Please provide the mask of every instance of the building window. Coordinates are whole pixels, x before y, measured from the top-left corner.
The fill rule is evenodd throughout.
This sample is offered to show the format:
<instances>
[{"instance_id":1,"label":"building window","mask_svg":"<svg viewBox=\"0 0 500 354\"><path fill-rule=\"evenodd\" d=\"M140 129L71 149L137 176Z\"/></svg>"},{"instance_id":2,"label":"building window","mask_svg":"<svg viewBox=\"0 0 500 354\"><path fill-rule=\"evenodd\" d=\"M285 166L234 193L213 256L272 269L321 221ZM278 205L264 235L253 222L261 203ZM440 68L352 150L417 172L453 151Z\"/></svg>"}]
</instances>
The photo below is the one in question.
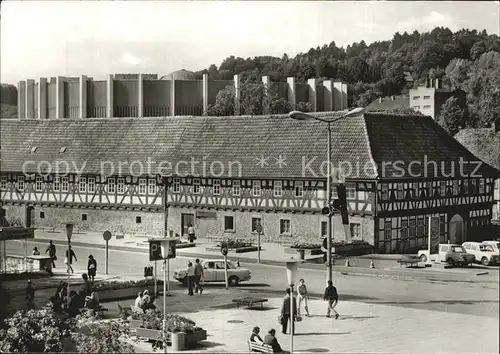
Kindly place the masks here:
<instances>
[{"instance_id":1,"label":"building window","mask_svg":"<svg viewBox=\"0 0 500 354\"><path fill-rule=\"evenodd\" d=\"M430 96L423 96L423 99L426 100L430 99Z\"/></svg>"},{"instance_id":2,"label":"building window","mask_svg":"<svg viewBox=\"0 0 500 354\"><path fill-rule=\"evenodd\" d=\"M6 176L2 176L1 178L0 187L2 189L7 189L7 178Z\"/></svg>"},{"instance_id":3,"label":"building window","mask_svg":"<svg viewBox=\"0 0 500 354\"><path fill-rule=\"evenodd\" d=\"M417 198L419 197L418 192L418 185L419 187L418 183L412 183L412 192L413 198Z\"/></svg>"},{"instance_id":4,"label":"building window","mask_svg":"<svg viewBox=\"0 0 500 354\"><path fill-rule=\"evenodd\" d=\"M347 183L346 184L346 199L351 200L355 200L356 198L356 184L351 182Z\"/></svg>"},{"instance_id":5,"label":"building window","mask_svg":"<svg viewBox=\"0 0 500 354\"><path fill-rule=\"evenodd\" d=\"M440 236L443 237L445 236L446 228L446 220L444 215L442 215L439 217L440 231Z\"/></svg>"},{"instance_id":6,"label":"building window","mask_svg":"<svg viewBox=\"0 0 500 354\"><path fill-rule=\"evenodd\" d=\"M408 238L408 220L402 220L401 223L401 239L404 240Z\"/></svg>"},{"instance_id":7,"label":"building window","mask_svg":"<svg viewBox=\"0 0 500 354\"><path fill-rule=\"evenodd\" d=\"M485 186L485 182L483 178L479 179L479 194L483 194L484 192Z\"/></svg>"},{"instance_id":8,"label":"building window","mask_svg":"<svg viewBox=\"0 0 500 354\"><path fill-rule=\"evenodd\" d=\"M86 179L85 177L79 177L78 182L79 180L79 192L84 193L86 192L86 186L87 188Z\"/></svg>"},{"instance_id":9,"label":"building window","mask_svg":"<svg viewBox=\"0 0 500 354\"><path fill-rule=\"evenodd\" d=\"M136 216L136 224L138 224L142 223L142 219L141 216Z\"/></svg>"},{"instance_id":10,"label":"building window","mask_svg":"<svg viewBox=\"0 0 500 354\"><path fill-rule=\"evenodd\" d=\"M409 236L410 238L414 238L416 235L416 226L415 219L410 219L409 224Z\"/></svg>"},{"instance_id":11,"label":"building window","mask_svg":"<svg viewBox=\"0 0 500 354\"><path fill-rule=\"evenodd\" d=\"M430 109L431 107L431 105L424 105L423 108L426 109Z\"/></svg>"},{"instance_id":12,"label":"building window","mask_svg":"<svg viewBox=\"0 0 500 354\"><path fill-rule=\"evenodd\" d=\"M469 181L467 180L463 180L463 192L466 194L470 193L469 192Z\"/></svg>"},{"instance_id":13,"label":"building window","mask_svg":"<svg viewBox=\"0 0 500 354\"><path fill-rule=\"evenodd\" d=\"M388 200L389 198L389 194L388 185L386 184L382 184L381 187L382 190L381 197L382 200Z\"/></svg>"},{"instance_id":14,"label":"building window","mask_svg":"<svg viewBox=\"0 0 500 354\"><path fill-rule=\"evenodd\" d=\"M413 96L413 100L417 100L420 99L420 96Z\"/></svg>"},{"instance_id":15,"label":"building window","mask_svg":"<svg viewBox=\"0 0 500 354\"><path fill-rule=\"evenodd\" d=\"M282 197L283 192L282 185L282 181L274 181L274 188L273 193L274 197Z\"/></svg>"},{"instance_id":16,"label":"building window","mask_svg":"<svg viewBox=\"0 0 500 354\"><path fill-rule=\"evenodd\" d=\"M289 235L291 234L290 221L289 219L280 219L280 234L283 235Z\"/></svg>"},{"instance_id":17,"label":"building window","mask_svg":"<svg viewBox=\"0 0 500 354\"><path fill-rule=\"evenodd\" d=\"M176 193L180 193L180 178L174 178L173 181L173 192ZM145 190L144 193L145 195Z\"/></svg>"},{"instance_id":18,"label":"building window","mask_svg":"<svg viewBox=\"0 0 500 354\"><path fill-rule=\"evenodd\" d=\"M45 217L45 213L42 211L39 213L40 219L44 219Z\"/></svg>"},{"instance_id":19,"label":"building window","mask_svg":"<svg viewBox=\"0 0 500 354\"><path fill-rule=\"evenodd\" d=\"M423 218L419 218L417 222L417 237L426 235L425 234L425 223Z\"/></svg>"},{"instance_id":20,"label":"building window","mask_svg":"<svg viewBox=\"0 0 500 354\"><path fill-rule=\"evenodd\" d=\"M240 196L241 190L241 181L239 180L235 180L233 181L232 190L232 194L235 196Z\"/></svg>"},{"instance_id":21,"label":"building window","mask_svg":"<svg viewBox=\"0 0 500 354\"><path fill-rule=\"evenodd\" d=\"M193 179L193 192L194 194L198 194L200 193L200 189L201 183L200 179L196 178L198 179Z\"/></svg>"},{"instance_id":22,"label":"building window","mask_svg":"<svg viewBox=\"0 0 500 354\"><path fill-rule=\"evenodd\" d=\"M234 217L232 216L225 216L224 221L224 227L225 231L234 231Z\"/></svg>"},{"instance_id":23,"label":"building window","mask_svg":"<svg viewBox=\"0 0 500 354\"><path fill-rule=\"evenodd\" d=\"M255 180L253 181L252 182L252 195L255 197L261 196L261 181L259 180Z\"/></svg>"},{"instance_id":24,"label":"building window","mask_svg":"<svg viewBox=\"0 0 500 354\"><path fill-rule=\"evenodd\" d=\"M429 182L431 181L427 182L427 197L430 198L434 197L434 195L433 182Z\"/></svg>"},{"instance_id":25,"label":"building window","mask_svg":"<svg viewBox=\"0 0 500 354\"><path fill-rule=\"evenodd\" d=\"M418 110L420 109L420 106L418 105L416 106L411 107Z\"/></svg>"},{"instance_id":26,"label":"building window","mask_svg":"<svg viewBox=\"0 0 500 354\"><path fill-rule=\"evenodd\" d=\"M82 214L82 221L87 221L87 214Z\"/></svg>"},{"instance_id":27,"label":"building window","mask_svg":"<svg viewBox=\"0 0 500 354\"><path fill-rule=\"evenodd\" d=\"M321 224L321 236L324 237L328 235L328 222L326 221L322 221Z\"/></svg>"},{"instance_id":28,"label":"building window","mask_svg":"<svg viewBox=\"0 0 500 354\"><path fill-rule=\"evenodd\" d=\"M217 179L213 180L213 194L216 195L220 195L221 189L221 181Z\"/></svg>"},{"instance_id":29,"label":"building window","mask_svg":"<svg viewBox=\"0 0 500 354\"><path fill-rule=\"evenodd\" d=\"M403 183L397 183L397 199L401 200L404 199L404 187Z\"/></svg>"},{"instance_id":30,"label":"building window","mask_svg":"<svg viewBox=\"0 0 500 354\"><path fill-rule=\"evenodd\" d=\"M296 181L295 184L295 197L303 197L303 181Z\"/></svg>"},{"instance_id":31,"label":"building window","mask_svg":"<svg viewBox=\"0 0 500 354\"><path fill-rule=\"evenodd\" d=\"M446 196L446 182L444 181L440 181L440 195L442 196Z\"/></svg>"},{"instance_id":32,"label":"building window","mask_svg":"<svg viewBox=\"0 0 500 354\"><path fill-rule=\"evenodd\" d=\"M390 220L386 220L385 222L384 235L384 239L387 240L391 240L392 238L392 221Z\"/></svg>"},{"instance_id":33,"label":"building window","mask_svg":"<svg viewBox=\"0 0 500 354\"><path fill-rule=\"evenodd\" d=\"M332 199L338 199L338 191L337 189L338 185L332 185L331 189L332 191Z\"/></svg>"},{"instance_id":34,"label":"building window","mask_svg":"<svg viewBox=\"0 0 500 354\"><path fill-rule=\"evenodd\" d=\"M18 176L17 183L17 188L19 191L23 191L24 189L24 176Z\"/></svg>"},{"instance_id":35,"label":"building window","mask_svg":"<svg viewBox=\"0 0 500 354\"><path fill-rule=\"evenodd\" d=\"M62 192L68 192L69 190L69 177L62 177L62 179L61 188Z\"/></svg>"},{"instance_id":36,"label":"building window","mask_svg":"<svg viewBox=\"0 0 500 354\"><path fill-rule=\"evenodd\" d=\"M142 178L140 179L139 180L139 194L144 195L146 194L146 189L147 183L146 179Z\"/></svg>"},{"instance_id":37,"label":"building window","mask_svg":"<svg viewBox=\"0 0 500 354\"><path fill-rule=\"evenodd\" d=\"M252 220L252 232L257 232L256 227L257 229L257 225L261 225L261 218L253 217Z\"/></svg>"},{"instance_id":38,"label":"building window","mask_svg":"<svg viewBox=\"0 0 500 354\"><path fill-rule=\"evenodd\" d=\"M458 195L459 193L459 185L458 180L453 180L452 183L453 191L453 195Z\"/></svg>"},{"instance_id":39,"label":"building window","mask_svg":"<svg viewBox=\"0 0 500 354\"><path fill-rule=\"evenodd\" d=\"M350 229L352 238L361 238L361 224L357 223L351 223L350 225Z\"/></svg>"},{"instance_id":40,"label":"building window","mask_svg":"<svg viewBox=\"0 0 500 354\"><path fill-rule=\"evenodd\" d=\"M149 179L148 184L148 194L151 195L155 195L157 191L156 180L154 179Z\"/></svg>"},{"instance_id":41,"label":"building window","mask_svg":"<svg viewBox=\"0 0 500 354\"><path fill-rule=\"evenodd\" d=\"M89 177L88 180L88 192L90 193L94 193L95 191L95 177Z\"/></svg>"},{"instance_id":42,"label":"building window","mask_svg":"<svg viewBox=\"0 0 500 354\"><path fill-rule=\"evenodd\" d=\"M108 178L107 181L107 191L108 193L112 193L114 194L116 190L115 179L113 178Z\"/></svg>"},{"instance_id":43,"label":"building window","mask_svg":"<svg viewBox=\"0 0 500 354\"><path fill-rule=\"evenodd\" d=\"M42 190L42 186L43 180L41 176L36 176L35 183L35 191L37 192L41 192Z\"/></svg>"},{"instance_id":44,"label":"building window","mask_svg":"<svg viewBox=\"0 0 500 354\"><path fill-rule=\"evenodd\" d=\"M125 182L124 178L118 178L117 181L117 193L120 194L124 194L124 186Z\"/></svg>"},{"instance_id":45,"label":"building window","mask_svg":"<svg viewBox=\"0 0 500 354\"><path fill-rule=\"evenodd\" d=\"M53 191L55 192L59 192L60 190L60 177L54 177L53 186Z\"/></svg>"}]
</instances>

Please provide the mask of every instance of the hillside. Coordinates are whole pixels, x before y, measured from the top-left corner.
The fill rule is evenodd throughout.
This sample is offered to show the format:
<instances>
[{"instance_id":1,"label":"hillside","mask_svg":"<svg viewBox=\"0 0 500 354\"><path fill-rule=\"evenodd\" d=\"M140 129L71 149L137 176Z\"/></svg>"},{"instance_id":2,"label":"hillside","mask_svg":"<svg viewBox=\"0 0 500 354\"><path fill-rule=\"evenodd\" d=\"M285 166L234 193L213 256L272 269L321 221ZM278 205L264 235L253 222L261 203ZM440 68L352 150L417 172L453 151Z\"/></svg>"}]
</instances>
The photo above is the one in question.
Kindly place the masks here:
<instances>
[{"instance_id":1,"label":"hillside","mask_svg":"<svg viewBox=\"0 0 500 354\"><path fill-rule=\"evenodd\" d=\"M500 131L495 132L491 129L463 129L455 135L455 139L463 145L476 156L485 162L499 169L500 169Z\"/></svg>"}]
</instances>

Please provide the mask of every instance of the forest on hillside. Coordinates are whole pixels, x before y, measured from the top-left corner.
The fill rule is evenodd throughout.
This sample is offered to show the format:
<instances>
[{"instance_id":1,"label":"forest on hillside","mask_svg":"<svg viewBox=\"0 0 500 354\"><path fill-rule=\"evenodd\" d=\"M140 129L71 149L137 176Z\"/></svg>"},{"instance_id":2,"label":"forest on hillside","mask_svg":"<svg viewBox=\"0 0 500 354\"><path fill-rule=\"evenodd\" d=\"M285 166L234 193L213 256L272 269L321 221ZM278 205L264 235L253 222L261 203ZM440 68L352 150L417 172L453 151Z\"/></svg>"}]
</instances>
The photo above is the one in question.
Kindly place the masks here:
<instances>
[{"instance_id":1,"label":"forest on hillside","mask_svg":"<svg viewBox=\"0 0 500 354\"><path fill-rule=\"evenodd\" d=\"M384 41L378 41L368 45L363 41L339 48L334 42L313 48L292 58L285 54L281 57L261 56L252 58L228 57L218 66L212 64L209 68L195 73L199 78L206 73L213 79L231 80L235 74L240 74L243 85L251 83L258 85L262 76L267 75L275 82L286 82L286 77L294 77L300 82L304 83L310 78L318 78L320 83L327 78L348 83L349 107L364 107L378 97L406 94L410 88L424 84L427 79L441 79L445 87L463 89L467 94L467 109L462 110L453 99L448 101L439 120L451 134L461 127L479 127L488 126L497 119L500 111L500 38L496 35L488 35L486 31L479 32L475 30L463 29L454 33L448 28L438 27L429 32L395 33L392 39ZM215 106L226 106L211 112L218 114L229 109L226 104L231 96L231 92L222 92ZM276 109L270 109L276 113L288 110L283 102L279 102ZM255 88L248 93L262 100L259 90ZM244 110L246 114L258 113L251 106L249 112ZM409 81L405 72L410 74L413 80Z\"/></svg>"}]
</instances>

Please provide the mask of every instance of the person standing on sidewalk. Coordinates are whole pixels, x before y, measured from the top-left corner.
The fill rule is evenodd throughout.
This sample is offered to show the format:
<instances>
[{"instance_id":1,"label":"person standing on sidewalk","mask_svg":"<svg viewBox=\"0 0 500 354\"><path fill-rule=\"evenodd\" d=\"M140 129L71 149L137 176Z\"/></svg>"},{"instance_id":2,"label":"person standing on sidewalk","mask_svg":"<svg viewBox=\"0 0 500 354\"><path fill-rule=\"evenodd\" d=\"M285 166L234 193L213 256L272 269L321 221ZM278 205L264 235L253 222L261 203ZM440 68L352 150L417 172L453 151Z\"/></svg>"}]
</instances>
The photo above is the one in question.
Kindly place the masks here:
<instances>
[{"instance_id":1,"label":"person standing on sidewalk","mask_svg":"<svg viewBox=\"0 0 500 354\"><path fill-rule=\"evenodd\" d=\"M54 268L56 267L55 262L57 259L56 252L56 248L51 239L49 242L48 248L46 249L45 253L49 252L49 257L53 258L52 259L52 268Z\"/></svg>"},{"instance_id":2,"label":"person standing on sidewalk","mask_svg":"<svg viewBox=\"0 0 500 354\"><path fill-rule=\"evenodd\" d=\"M77 258L76 255L70 245L69 247L69 253L68 255L68 250L66 250L66 256L65 263L67 266L67 273L69 273L71 269L71 272L73 275L74 271L72 267L72 261L74 257L75 261L76 262L77 262Z\"/></svg>"},{"instance_id":3,"label":"person standing on sidewalk","mask_svg":"<svg viewBox=\"0 0 500 354\"><path fill-rule=\"evenodd\" d=\"M34 301L35 295L35 291L32 285L32 284L31 280L28 280L26 289L25 290L25 296L27 304L27 308L30 309L34 309L35 307Z\"/></svg>"},{"instance_id":4,"label":"person standing on sidewalk","mask_svg":"<svg viewBox=\"0 0 500 354\"><path fill-rule=\"evenodd\" d=\"M189 262L188 265L186 278L187 278L188 291L188 295L191 296L193 296L193 280L195 273L193 266L191 262Z\"/></svg>"},{"instance_id":5,"label":"person standing on sidewalk","mask_svg":"<svg viewBox=\"0 0 500 354\"><path fill-rule=\"evenodd\" d=\"M203 268L201 264L199 259L195 259L194 273L194 277L195 293L198 293L199 290L200 295L201 295L203 291L202 280L204 274L203 273Z\"/></svg>"},{"instance_id":6,"label":"person standing on sidewalk","mask_svg":"<svg viewBox=\"0 0 500 354\"><path fill-rule=\"evenodd\" d=\"M292 334L295 334L295 328L294 323L297 312L296 298L294 297L289 288L287 288L285 298L284 296L283 303L281 309L281 315L282 333L286 335L289 320L290 322L290 330ZM290 301L293 301L293 313L290 313Z\"/></svg>"},{"instance_id":7,"label":"person standing on sidewalk","mask_svg":"<svg viewBox=\"0 0 500 354\"><path fill-rule=\"evenodd\" d=\"M34 256L40 256L40 253L38 249L36 248L38 247L34 247L32 254Z\"/></svg>"},{"instance_id":8,"label":"person standing on sidewalk","mask_svg":"<svg viewBox=\"0 0 500 354\"><path fill-rule=\"evenodd\" d=\"M97 268L97 263L93 256L94 255L89 255L88 259L88 276L93 285L94 282Z\"/></svg>"},{"instance_id":9,"label":"person standing on sidewalk","mask_svg":"<svg viewBox=\"0 0 500 354\"><path fill-rule=\"evenodd\" d=\"M188 228L188 238L190 243L193 243L196 238L195 235L195 230L192 224L190 224Z\"/></svg>"},{"instance_id":10,"label":"person standing on sidewalk","mask_svg":"<svg viewBox=\"0 0 500 354\"><path fill-rule=\"evenodd\" d=\"M298 306L297 313L299 317L300 316L301 304L303 301L307 317L311 317L310 316L308 309L308 302L307 304L308 297L307 288L305 284L305 280L304 279L300 279L300 283L298 287L297 286L298 302Z\"/></svg>"},{"instance_id":11,"label":"person standing on sidewalk","mask_svg":"<svg viewBox=\"0 0 500 354\"><path fill-rule=\"evenodd\" d=\"M328 285L325 290L324 296L324 300L328 302L328 308L327 312L326 317L330 317L331 311L333 311L335 315L335 319L338 319L339 315L335 309L335 308L338 303L338 295L337 290L335 286L333 286L333 282L329 279L328 284Z\"/></svg>"}]
</instances>

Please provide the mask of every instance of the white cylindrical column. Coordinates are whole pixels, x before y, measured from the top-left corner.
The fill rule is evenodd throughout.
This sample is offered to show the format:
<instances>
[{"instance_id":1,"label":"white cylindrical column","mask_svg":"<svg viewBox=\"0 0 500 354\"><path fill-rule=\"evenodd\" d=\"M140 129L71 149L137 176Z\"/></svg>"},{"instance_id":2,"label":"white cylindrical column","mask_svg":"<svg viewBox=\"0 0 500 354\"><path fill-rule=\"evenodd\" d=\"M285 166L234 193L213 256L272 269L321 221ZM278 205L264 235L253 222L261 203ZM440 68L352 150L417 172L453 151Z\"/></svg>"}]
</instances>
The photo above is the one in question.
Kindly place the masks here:
<instances>
[{"instance_id":1,"label":"white cylindrical column","mask_svg":"<svg viewBox=\"0 0 500 354\"><path fill-rule=\"evenodd\" d=\"M114 116L114 78L112 74L108 74L107 78L106 87L106 93L107 97L106 106L106 117L111 118Z\"/></svg>"}]
</instances>

